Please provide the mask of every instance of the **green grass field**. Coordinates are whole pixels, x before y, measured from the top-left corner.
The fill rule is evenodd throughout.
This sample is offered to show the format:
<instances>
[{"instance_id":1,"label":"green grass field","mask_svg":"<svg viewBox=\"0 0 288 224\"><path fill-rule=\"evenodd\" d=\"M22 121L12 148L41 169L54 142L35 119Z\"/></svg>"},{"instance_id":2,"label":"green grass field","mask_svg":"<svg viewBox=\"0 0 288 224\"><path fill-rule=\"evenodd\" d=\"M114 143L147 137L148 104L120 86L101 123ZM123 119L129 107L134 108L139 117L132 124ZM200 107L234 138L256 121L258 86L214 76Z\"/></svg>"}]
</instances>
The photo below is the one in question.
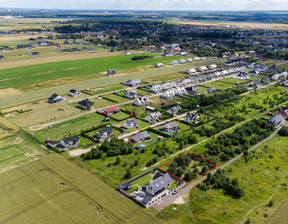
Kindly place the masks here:
<instances>
[{"instance_id":1,"label":"green grass field","mask_svg":"<svg viewBox=\"0 0 288 224\"><path fill-rule=\"evenodd\" d=\"M108 78L104 75L100 75L103 77L94 77L94 79L78 82L76 83L64 84L60 86L56 86L45 89L36 90L32 92L24 93L20 95L8 97L0 99L0 108L3 108L15 105L22 104L49 97L53 93L55 92L59 94L63 93L67 93L72 88L80 90L88 88L92 88L104 86L122 82L128 79L142 79L146 77L152 77L162 75L169 73L178 71L185 70L192 67L197 67L207 62L199 61L197 62L193 62L181 65L165 67L161 69L156 69L124 75L111 77ZM25 74L30 74L31 69L37 69L38 65L36 66L30 66L26 67L18 68L19 70L15 76L22 76L22 72ZM38 75L41 70L45 72L50 72L51 67L47 66L51 64L43 64L44 67L37 71ZM215 59L207 61L210 64L215 63L219 64L225 61L222 59ZM72 70L65 70L64 75L67 73L72 73L76 75L79 75L78 71L76 72ZM6 77L10 71L6 70L3 70L8 73L4 75L1 70L0 76ZM73 67L73 62L69 61L63 64L68 63ZM9 87L2 83L4 89ZM48 74L44 76L47 78L52 74ZM62 62L60 63L56 63L59 68ZM81 60L75 62L82 64ZM114 57L110 57L109 60L113 60ZM61 74L57 73L58 76L62 76L62 71ZM107 60L109 59L101 58L101 60ZM6 80L12 82L16 81ZM91 60L93 59L85 59L87 60ZM31 82L32 78L29 78ZM124 63L126 61L121 61ZM99 59L97 58L93 60ZM82 72L82 70L79 71Z\"/></svg>"},{"instance_id":2,"label":"green grass field","mask_svg":"<svg viewBox=\"0 0 288 224\"><path fill-rule=\"evenodd\" d=\"M102 96L107 99L111 100L117 103L122 103L132 100L121 96L120 96L113 94L109 94Z\"/></svg>"},{"instance_id":3,"label":"green grass field","mask_svg":"<svg viewBox=\"0 0 288 224\"><path fill-rule=\"evenodd\" d=\"M205 192L197 188L193 188L185 204L181 205L173 205L169 206L156 215L167 223L245 223L249 218L251 223L267 223L283 223L281 220L287 220L287 213L280 209L270 220L264 216L270 217L288 197L288 191L286 185L288 180L287 171L288 166L287 159L287 150L288 144L287 137L282 137L276 136L260 147L256 151L252 153L252 159L246 163L242 158L225 169L227 175L232 178L237 178L241 187L244 189L245 194L243 198L239 199L233 199L229 196L223 194L222 190L215 190L211 189ZM272 200L274 205L268 208L267 204Z\"/></svg>"},{"instance_id":4,"label":"green grass field","mask_svg":"<svg viewBox=\"0 0 288 224\"><path fill-rule=\"evenodd\" d=\"M1 181L1 190L0 194L2 199L1 205L0 218L0 223L43 223L48 221L51 223L101 223L105 224L112 223L157 223L162 222L133 202L102 182L94 176L69 162L59 155L53 154L35 162L20 167L0 175Z\"/></svg>"}]
</instances>

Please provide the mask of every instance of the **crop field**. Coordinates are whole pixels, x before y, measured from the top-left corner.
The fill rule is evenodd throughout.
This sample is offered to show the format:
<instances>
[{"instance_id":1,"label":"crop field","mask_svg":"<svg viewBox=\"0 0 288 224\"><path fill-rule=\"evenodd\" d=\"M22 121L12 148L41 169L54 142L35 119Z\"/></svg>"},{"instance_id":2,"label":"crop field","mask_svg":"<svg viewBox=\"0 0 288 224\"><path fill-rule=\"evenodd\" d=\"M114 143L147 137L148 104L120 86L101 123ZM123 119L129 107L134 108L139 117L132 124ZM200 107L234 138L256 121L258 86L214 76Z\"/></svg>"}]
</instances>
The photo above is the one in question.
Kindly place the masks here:
<instances>
[{"instance_id":1,"label":"crop field","mask_svg":"<svg viewBox=\"0 0 288 224\"><path fill-rule=\"evenodd\" d=\"M47 151L41 147L37 141L33 138L24 132L19 131L14 133L7 136L1 136L0 141L0 173L4 172L11 169L24 164L28 163L41 157L47 153Z\"/></svg>"},{"instance_id":2,"label":"crop field","mask_svg":"<svg viewBox=\"0 0 288 224\"><path fill-rule=\"evenodd\" d=\"M48 220L52 223L112 223L160 223L155 217L122 195L99 180L94 176L69 162L61 156L54 154L45 157L37 161L12 170L1 175L1 196L2 200L1 204L0 219L1 223L40 223Z\"/></svg>"},{"instance_id":3,"label":"crop field","mask_svg":"<svg viewBox=\"0 0 288 224\"><path fill-rule=\"evenodd\" d=\"M157 76L181 70L185 70L192 67L197 67L203 64L203 61L199 61L197 62L193 62L181 65L173 66L166 67L161 69L154 69L146 71L124 75L110 77L108 78L101 74L102 78L96 78L89 80L79 82L75 83L66 84L61 86L56 86L45 89L35 90L36 91L20 94L22 95L8 97L4 99L0 99L0 108L21 104L41 99L48 97L52 92L56 92L59 94L67 92L73 88L80 90L88 88L92 88L104 86L113 84L125 81L128 79L142 79L146 77L150 77ZM17 74L25 73L22 69L26 70L27 72L39 66L33 66L29 66L21 68L17 68L19 73ZM45 72L45 74L50 71L51 67L48 66L52 64L45 64L39 65ZM214 59L209 61L209 63L223 63L224 59ZM73 61L69 61L64 63L64 65L68 65L65 63L70 63L71 68L75 68ZM82 70L77 71L72 74L79 75L79 71L82 73ZM2 74L1 70L0 75L1 79L7 75ZM111 57L105 61L111 61L115 57ZM71 74L71 70L63 72L64 74L68 73ZM62 72L56 74L56 76L62 76ZM77 61L77 63L82 65L82 60ZM44 77L48 78L52 74L48 74ZM59 67L63 63L56 63ZM92 61L97 59L86 59ZM7 81L15 82L8 79ZM46 66L46 70L42 66ZM105 59L101 58L99 59L103 60ZM9 70L3 70L6 72ZM7 85L5 88L9 88ZM124 63L126 61L121 61ZM95 67L95 64L92 65ZM91 70L91 64L90 66Z\"/></svg>"},{"instance_id":4,"label":"crop field","mask_svg":"<svg viewBox=\"0 0 288 224\"><path fill-rule=\"evenodd\" d=\"M186 203L182 205L170 205L156 215L167 223L209 223L245 223L249 218L251 223L285 223L280 220L287 220L287 209L285 213L279 205L287 201L288 196L287 183L288 179L287 172L288 165L287 160L287 152L288 142L286 137L276 136L260 147L254 152L250 154L251 159L247 162L242 158L229 166L225 170L226 175L232 178L237 178L239 182L239 186L244 189L245 196L239 199L234 199L227 195L224 195L221 190L210 189L204 192L196 187L192 189ZM269 201L273 201L273 205L268 207ZM287 203L282 205L285 207ZM202 213L205 209L205 214Z\"/></svg>"},{"instance_id":5,"label":"crop field","mask_svg":"<svg viewBox=\"0 0 288 224\"><path fill-rule=\"evenodd\" d=\"M97 113L92 113L94 114L90 114L73 119L60 123L53 125L49 128L45 128L41 130L37 131L34 131L35 136L39 141L44 142L45 138L49 138L53 140L59 140L69 136L76 135L94 128L98 126L102 126L102 125L111 123L113 121L107 122L102 121L105 117Z\"/></svg>"},{"instance_id":6,"label":"crop field","mask_svg":"<svg viewBox=\"0 0 288 224\"><path fill-rule=\"evenodd\" d=\"M0 117L0 138L2 138L11 134L14 132L19 130L18 127L13 124L2 117Z\"/></svg>"}]
</instances>

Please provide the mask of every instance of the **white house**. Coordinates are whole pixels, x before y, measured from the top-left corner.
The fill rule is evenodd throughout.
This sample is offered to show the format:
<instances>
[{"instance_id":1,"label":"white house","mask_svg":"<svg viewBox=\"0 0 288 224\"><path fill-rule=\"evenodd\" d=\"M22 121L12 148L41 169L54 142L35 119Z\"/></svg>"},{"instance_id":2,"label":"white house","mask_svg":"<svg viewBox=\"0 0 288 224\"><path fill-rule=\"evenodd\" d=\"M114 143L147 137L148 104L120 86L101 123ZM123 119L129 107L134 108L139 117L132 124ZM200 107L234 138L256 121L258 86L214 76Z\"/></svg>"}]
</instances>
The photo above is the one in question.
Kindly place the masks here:
<instances>
[{"instance_id":1,"label":"white house","mask_svg":"<svg viewBox=\"0 0 288 224\"><path fill-rule=\"evenodd\" d=\"M186 60L184 59L180 59L179 62L181 64L186 63Z\"/></svg>"},{"instance_id":2,"label":"white house","mask_svg":"<svg viewBox=\"0 0 288 224\"><path fill-rule=\"evenodd\" d=\"M149 98L146 96L138 96L134 102L134 105L139 106L147 105L149 102Z\"/></svg>"},{"instance_id":3,"label":"white house","mask_svg":"<svg viewBox=\"0 0 288 224\"><path fill-rule=\"evenodd\" d=\"M217 67L217 65L216 64L212 64L207 67L210 69L210 70L218 68Z\"/></svg>"},{"instance_id":4,"label":"white house","mask_svg":"<svg viewBox=\"0 0 288 224\"><path fill-rule=\"evenodd\" d=\"M71 89L69 92L69 96L73 97L77 97L80 96L80 92L74 89Z\"/></svg>"},{"instance_id":5,"label":"white house","mask_svg":"<svg viewBox=\"0 0 288 224\"><path fill-rule=\"evenodd\" d=\"M202 72L207 70L207 67L205 66L200 66L198 70L198 71Z\"/></svg>"},{"instance_id":6,"label":"white house","mask_svg":"<svg viewBox=\"0 0 288 224\"><path fill-rule=\"evenodd\" d=\"M185 88L183 87L178 87L177 89L176 87L175 94L177 96L188 95L188 94Z\"/></svg>"},{"instance_id":7,"label":"white house","mask_svg":"<svg viewBox=\"0 0 288 224\"><path fill-rule=\"evenodd\" d=\"M150 92L157 93L161 92L162 90L162 86L158 84L154 85L152 85L151 89L150 87Z\"/></svg>"},{"instance_id":8,"label":"white house","mask_svg":"<svg viewBox=\"0 0 288 224\"><path fill-rule=\"evenodd\" d=\"M170 99L175 97L175 94L173 90L168 90L164 92L161 97L166 99Z\"/></svg>"}]
</instances>

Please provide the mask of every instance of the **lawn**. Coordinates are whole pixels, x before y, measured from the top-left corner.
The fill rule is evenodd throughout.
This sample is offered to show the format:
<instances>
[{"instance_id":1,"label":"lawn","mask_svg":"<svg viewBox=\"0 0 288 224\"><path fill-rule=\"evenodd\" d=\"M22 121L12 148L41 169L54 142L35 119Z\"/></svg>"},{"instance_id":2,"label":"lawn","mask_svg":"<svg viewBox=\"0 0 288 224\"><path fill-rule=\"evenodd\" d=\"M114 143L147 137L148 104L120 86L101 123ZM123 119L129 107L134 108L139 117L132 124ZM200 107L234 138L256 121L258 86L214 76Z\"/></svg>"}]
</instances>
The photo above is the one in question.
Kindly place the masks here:
<instances>
[{"instance_id":1,"label":"lawn","mask_svg":"<svg viewBox=\"0 0 288 224\"><path fill-rule=\"evenodd\" d=\"M252 159L247 162L241 159L224 169L227 176L238 179L240 187L244 189L245 196L240 199L234 199L229 196L223 194L222 190L215 190L211 189L205 192L195 187L191 191L186 203L182 205L170 205L156 215L167 223L197 223L210 223L243 223L250 219L250 223L277 223L285 223L280 220L287 220L287 213L283 212L283 207L278 208L283 202L287 201L288 195L286 184L288 180L287 171L288 167L287 158L287 152L288 142L285 137L276 136L260 147L256 151L251 154ZM273 201L273 205L269 207L268 205L269 201ZM202 213L205 209L205 214ZM269 219L270 215L273 218Z\"/></svg>"},{"instance_id":2,"label":"lawn","mask_svg":"<svg viewBox=\"0 0 288 224\"><path fill-rule=\"evenodd\" d=\"M136 106L132 104L124 104L126 105L121 105L119 108L124 111L130 114L132 113L137 117L142 118L144 115L144 117L149 114L149 111L146 110L144 106Z\"/></svg>"},{"instance_id":3,"label":"lawn","mask_svg":"<svg viewBox=\"0 0 288 224\"><path fill-rule=\"evenodd\" d=\"M109 94L102 96L104 99L107 99L112 101L116 103L123 103L129 101L130 101L132 100L127 98L114 94Z\"/></svg>"},{"instance_id":4,"label":"lawn","mask_svg":"<svg viewBox=\"0 0 288 224\"><path fill-rule=\"evenodd\" d=\"M130 114L124 113L126 112L121 111L121 112L115 114L111 114L108 116L118 121L120 121L130 118Z\"/></svg>"},{"instance_id":5,"label":"lawn","mask_svg":"<svg viewBox=\"0 0 288 224\"><path fill-rule=\"evenodd\" d=\"M189 99L187 99L180 97L175 97L171 99L165 99L158 97L152 97L149 102L148 105L155 108L166 108L173 105L180 104L181 106L181 103L189 102Z\"/></svg>"},{"instance_id":6,"label":"lawn","mask_svg":"<svg viewBox=\"0 0 288 224\"><path fill-rule=\"evenodd\" d=\"M31 163L1 174L0 176L3 189L0 193L2 199L0 215L0 222L23 223L44 223L48 220L52 223L114 223L121 223L124 219L126 223L157 223L161 222L152 215L138 206L133 202L102 182L94 176L69 162L59 155L53 154Z\"/></svg>"},{"instance_id":7,"label":"lawn","mask_svg":"<svg viewBox=\"0 0 288 224\"><path fill-rule=\"evenodd\" d=\"M53 127L43 129L38 131L34 131L35 136L39 141L44 142L45 138L49 138L53 140L60 140L66 137L78 134L102 125L110 123L114 121L106 122L102 121L105 117L97 113L92 113L94 114L90 114L76 118L60 123L53 125L51 126Z\"/></svg>"}]
</instances>

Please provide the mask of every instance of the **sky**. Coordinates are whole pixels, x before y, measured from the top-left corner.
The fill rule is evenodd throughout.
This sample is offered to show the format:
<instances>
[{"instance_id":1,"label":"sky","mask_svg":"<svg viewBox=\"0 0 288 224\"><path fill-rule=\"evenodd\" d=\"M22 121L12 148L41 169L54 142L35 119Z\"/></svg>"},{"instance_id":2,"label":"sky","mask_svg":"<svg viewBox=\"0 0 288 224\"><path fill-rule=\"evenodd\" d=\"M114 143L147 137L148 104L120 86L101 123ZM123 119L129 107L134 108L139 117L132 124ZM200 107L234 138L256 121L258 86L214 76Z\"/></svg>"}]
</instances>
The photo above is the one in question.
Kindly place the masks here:
<instances>
[{"instance_id":1,"label":"sky","mask_svg":"<svg viewBox=\"0 0 288 224\"><path fill-rule=\"evenodd\" d=\"M237 10L288 10L288 0L0 0L0 7L21 8L61 9L87 9L94 10L92 9L123 10Z\"/></svg>"}]
</instances>

